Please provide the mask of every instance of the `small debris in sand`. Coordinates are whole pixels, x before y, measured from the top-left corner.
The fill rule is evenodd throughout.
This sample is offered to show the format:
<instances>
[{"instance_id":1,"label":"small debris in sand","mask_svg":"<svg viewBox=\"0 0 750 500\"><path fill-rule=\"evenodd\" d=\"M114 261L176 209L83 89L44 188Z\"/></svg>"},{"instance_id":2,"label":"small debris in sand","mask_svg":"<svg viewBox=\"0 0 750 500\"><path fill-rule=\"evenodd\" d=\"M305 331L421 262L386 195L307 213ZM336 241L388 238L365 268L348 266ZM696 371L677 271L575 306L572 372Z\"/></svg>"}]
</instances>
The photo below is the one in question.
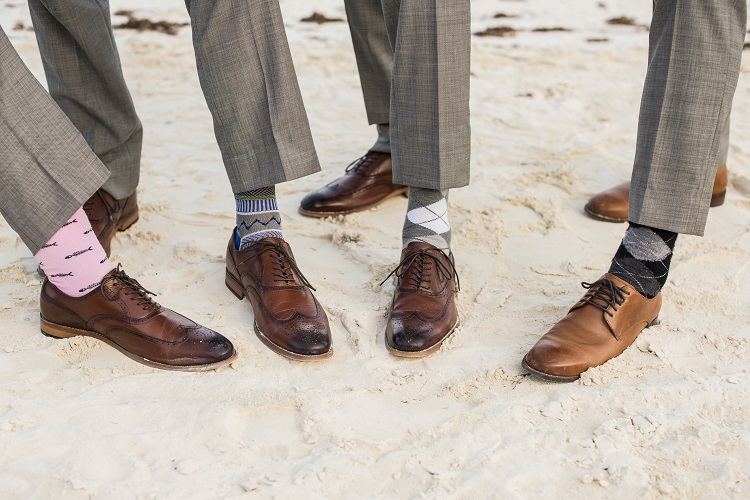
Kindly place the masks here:
<instances>
[{"instance_id":1,"label":"small debris in sand","mask_svg":"<svg viewBox=\"0 0 750 500\"><path fill-rule=\"evenodd\" d=\"M609 42L609 39L607 38L588 38L586 41L590 43L602 43Z\"/></svg>"},{"instance_id":2,"label":"small debris in sand","mask_svg":"<svg viewBox=\"0 0 750 500\"><path fill-rule=\"evenodd\" d=\"M333 22L343 22L343 19L339 18L329 18L322 14L316 11L310 16L301 20L303 22L321 24Z\"/></svg>"},{"instance_id":3,"label":"small debris in sand","mask_svg":"<svg viewBox=\"0 0 750 500\"><path fill-rule=\"evenodd\" d=\"M129 19L124 23L114 26L114 29L133 29L140 32L147 31L155 31L170 35L177 35L181 27L189 26L189 23L176 23L168 21L152 21L146 18L140 19L135 17L133 11L125 10L115 12L115 15L124 16Z\"/></svg>"},{"instance_id":4,"label":"small debris in sand","mask_svg":"<svg viewBox=\"0 0 750 500\"><path fill-rule=\"evenodd\" d=\"M607 7L607 5L605 3L601 2L600 1L597 5L598 7L602 9L606 9Z\"/></svg>"},{"instance_id":5,"label":"small debris in sand","mask_svg":"<svg viewBox=\"0 0 750 500\"><path fill-rule=\"evenodd\" d=\"M23 22L24 21L17 21L13 27L13 31L21 31L25 30L32 31L35 29L32 27L26 28L26 27Z\"/></svg>"},{"instance_id":6,"label":"small debris in sand","mask_svg":"<svg viewBox=\"0 0 750 500\"><path fill-rule=\"evenodd\" d=\"M517 15L501 13L498 13L494 15L495 20L496 19L507 18L518 18L521 16Z\"/></svg>"},{"instance_id":7,"label":"small debris in sand","mask_svg":"<svg viewBox=\"0 0 750 500\"><path fill-rule=\"evenodd\" d=\"M572 30L567 28L561 27L542 27L540 28L536 28L531 31L536 32L544 32L542 33L551 32L572 32Z\"/></svg>"},{"instance_id":8,"label":"small debris in sand","mask_svg":"<svg viewBox=\"0 0 750 500\"><path fill-rule=\"evenodd\" d=\"M745 43L743 46L743 50L750 50L750 43Z\"/></svg>"},{"instance_id":9,"label":"small debris in sand","mask_svg":"<svg viewBox=\"0 0 750 500\"><path fill-rule=\"evenodd\" d=\"M502 26L496 27L489 28L484 31L475 33L476 36L483 37L506 37L515 36L517 32L514 28L507 26Z\"/></svg>"},{"instance_id":10,"label":"small debris in sand","mask_svg":"<svg viewBox=\"0 0 750 500\"><path fill-rule=\"evenodd\" d=\"M612 18L607 20L607 24L613 25L617 25L636 26L636 22L634 18L624 16Z\"/></svg>"}]
</instances>

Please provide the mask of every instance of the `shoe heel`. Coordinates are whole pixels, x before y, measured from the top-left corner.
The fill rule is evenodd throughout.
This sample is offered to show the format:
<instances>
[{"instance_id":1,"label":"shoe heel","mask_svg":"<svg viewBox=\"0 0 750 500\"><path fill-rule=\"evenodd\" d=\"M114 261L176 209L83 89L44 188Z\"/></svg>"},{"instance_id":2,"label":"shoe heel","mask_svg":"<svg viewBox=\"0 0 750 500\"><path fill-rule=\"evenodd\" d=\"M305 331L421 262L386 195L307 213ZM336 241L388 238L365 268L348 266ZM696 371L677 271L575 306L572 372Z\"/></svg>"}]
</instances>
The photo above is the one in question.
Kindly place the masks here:
<instances>
[{"instance_id":1,"label":"shoe heel","mask_svg":"<svg viewBox=\"0 0 750 500\"><path fill-rule=\"evenodd\" d=\"M56 339L62 339L75 337L80 335L79 331L74 329L48 322L42 318L40 318L40 330L43 335Z\"/></svg>"},{"instance_id":2,"label":"shoe heel","mask_svg":"<svg viewBox=\"0 0 750 500\"><path fill-rule=\"evenodd\" d=\"M246 295L244 288L241 284L237 282L236 278L226 269L225 278L225 283L227 287L239 300L243 300Z\"/></svg>"},{"instance_id":3,"label":"shoe heel","mask_svg":"<svg viewBox=\"0 0 750 500\"><path fill-rule=\"evenodd\" d=\"M137 209L124 219L120 221L118 228L118 232L122 232L127 230L139 220L139 214Z\"/></svg>"},{"instance_id":4,"label":"shoe heel","mask_svg":"<svg viewBox=\"0 0 750 500\"><path fill-rule=\"evenodd\" d=\"M646 328L653 326L656 326L660 324L659 317L657 316L652 322L648 324Z\"/></svg>"},{"instance_id":5,"label":"shoe heel","mask_svg":"<svg viewBox=\"0 0 750 500\"><path fill-rule=\"evenodd\" d=\"M715 194L712 195L710 205L712 207L716 207L722 205L725 201L726 194L726 190L722 191L722 192Z\"/></svg>"}]
</instances>

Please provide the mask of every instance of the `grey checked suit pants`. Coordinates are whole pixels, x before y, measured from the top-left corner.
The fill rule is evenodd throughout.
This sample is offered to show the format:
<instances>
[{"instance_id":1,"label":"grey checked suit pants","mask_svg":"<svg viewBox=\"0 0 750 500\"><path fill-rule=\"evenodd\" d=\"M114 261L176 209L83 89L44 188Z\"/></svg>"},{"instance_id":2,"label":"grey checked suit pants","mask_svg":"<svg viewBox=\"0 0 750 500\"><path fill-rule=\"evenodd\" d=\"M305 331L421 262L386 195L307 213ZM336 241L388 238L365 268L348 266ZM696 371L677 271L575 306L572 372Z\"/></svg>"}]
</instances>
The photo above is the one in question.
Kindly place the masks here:
<instances>
[{"instance_id":1,"label":"grey checked suit pants","mask_svg":"<svg viewBox=\"0 0 750 500\"><path fill-rule=\"evenodd\" d=\"M390 124L390 134L394 182L408 186L444 190L469 184L470 144L469 102L470 72L470 0L344 0L360 75L368 118L370 124Z\"/></svg>"},{"instance_id":2,"label":"grey checked suit pants","mask_svg":"<svg viewBox=\"0 0 750 500\"><path fill-rule=\"evenodd\" d=\"M0 212L33 253L37 252L87 199L106 181L110 174L75 127L25 66L0 27Z\"/></svg>"},{"instance_id":3,"label":"grey checked suit pants","mask_svg":"<svg viewBox=\"0 0 750 500\"><path fill-rule=\"evenodd\" d=\"M629 207L630 221L679 233L702 235L706 224L715 170L726 154L725 147L729 116L738 79L747 21L746 0L657 0L654 4L654 12L649 38L649 62L641 105Z\"/></svg>"},{"instance_id":4,"label":"grey checked suit pants","mask_svg":"<svg viewBox=\"0 0 750 500\"><path fill-rule=\"evenodd\" d=\"M319 171L319 166L292 61L277 0L186 0L190 16L199 77L208 106L213 116L215 133L232 188L235 193L272 185ZM119 58L112 33L108 0L29 0L30 7L51 94L113 174L104 188L117 199L131 195L137 185L142 131L120 68Z\"/></svg>"}]
</instances>

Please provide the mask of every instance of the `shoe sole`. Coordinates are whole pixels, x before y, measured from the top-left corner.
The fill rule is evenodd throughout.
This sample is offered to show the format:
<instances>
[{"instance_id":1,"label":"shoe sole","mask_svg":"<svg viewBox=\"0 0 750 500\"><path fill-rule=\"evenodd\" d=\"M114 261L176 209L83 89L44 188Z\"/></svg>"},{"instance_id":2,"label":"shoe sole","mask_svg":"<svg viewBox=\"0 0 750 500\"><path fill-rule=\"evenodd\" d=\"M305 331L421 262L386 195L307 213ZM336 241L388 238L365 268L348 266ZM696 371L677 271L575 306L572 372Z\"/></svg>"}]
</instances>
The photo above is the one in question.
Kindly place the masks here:
<instances>
[{"instance_id":1,"label":"shoe sole","mask_svg":"<svg viewBox=\"0 0 750 500\"><path fill-rule=\"evenodd\" d=\"M607 222L618 223L627 222L627 217L621 218L608 217L604 215L592 211L588 206L584 206L584 211L587 215L596 220ZM725 201L726 194L726 190L719 193L712 194L710 205L710 207L717 207L723 205Z\"/></svg>"},{"instance_id":2,"label":"shoe sole","mask_svg":"<svg viewBox=\"0 0 750 500\"><path fill-rule=\"evenodd\" d=\"M310 217L322 218L340 215L347 215L368 210L384 202L389 199L400 195L408 198L408 187L400 188L394 191L377 201L371 204L353 209L343 211L325 212L307 210L301 207L298 208L298 212L302 215Z\"/></svg>"},{"instance_id":3,"label":"shoe sole","mask_svg":"<svg viewBox=\"0 0 750 500\"><path fill-rule=\"evenodd\" d=\"M79 336L87 336L101 341L116 349L129 358L141 364L154 368L172 371L195 372L208 371L215 370L231 363L236 360L237 354L236 349L230 357L218 362L208 364L194 365L170 365L154 361L129 352L114 342L96 332L68 327L49 322L40 317L40 325L41 333L48 337L56 339L62 339L71 338Z\"/></svg>"},{"instance_id":4,"label":"shoe sole","mask_svg":"<svg viewBox=\"0 0 750 500\"><path fill-rule=\"evenodd\" d=\"M333 346L325 353L314 355L305 355L286 350L272 342L261 330L254 320L254 329L256 336L260 339L263 344L274 352L286 358L297 361L304 361L306 362L324 360L330 358L333 354ZM253 303L253 299L246 293L244 288L227 269L225 272L225 283L227 287L240 301L247 297L253 306L258 306Z\"/></svg>"},{"instance_id":5,"label":"shoe sole","mask_svg":"<svg viewBox=\"0 0 750 500\"><path fill-rule=\"evenodd\" d=\"M569 376L561 376L549 374L540 371L533 368L528 364L526 356L524 356L521 363L522 367L530 373L530 374L547 381L562 383L574 382L580 379L581 375ZM643 329L660 324L658 316Z\"/></svg>"},{"instance_id":6,"label":"shoe sole","mask_svg":"<svg viewBox=\"0 0 750 500\"><path fill-rule=\"evenodd\" d=\"M430 355L439 350L447 339L451 337L454 332L460 325L460 321L458 319L446 336L437 343L429 348L419 351L406 351L400 350L393 346L388 342L387 337L385 342L388 352L394 356L404 358L422 358Z\"/></svg>"}]
</instances>

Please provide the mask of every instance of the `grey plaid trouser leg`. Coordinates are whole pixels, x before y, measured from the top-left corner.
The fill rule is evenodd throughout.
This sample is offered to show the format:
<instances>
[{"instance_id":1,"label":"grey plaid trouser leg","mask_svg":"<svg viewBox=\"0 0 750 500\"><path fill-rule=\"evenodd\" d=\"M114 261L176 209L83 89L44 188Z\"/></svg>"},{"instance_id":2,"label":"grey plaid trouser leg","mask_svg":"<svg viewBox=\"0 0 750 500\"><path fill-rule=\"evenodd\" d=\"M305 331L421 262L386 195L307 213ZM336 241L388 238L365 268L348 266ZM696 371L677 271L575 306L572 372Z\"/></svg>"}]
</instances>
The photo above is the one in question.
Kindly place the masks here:
<instances>
[{"instance_id":1,"label":"grey plaid trouser leg","mask_svg":"<svg viewBox=\"0 0 750 500\"><path fill-rule=\"evenodd\" d=\"M444 190L464 186L469 183L470 143L469 104L470 44L470 0L439 2L427 0L346 0L346 4L370 123L390 123L390 129L394 182L415 187ZM388 48L393 58L390 86L390 108L387 122L384 115L386 82L389 58ZM390 47L385 48L382 29L384 24Z\"/></svg>"},{"instance_id":2,"label":"grey plaid trouser leg","mask_svg":"<svg viewBox=\"0 0 750 500\"><path fill-rule=\"evenodd\" d=\"M117 49L112 31L108 1L84 0L28 0L47 80L49 91L53 98L84 137L91 148L113 174L102 188L118 199L126 198L134 192L139 180L142 139L142 128L123 76Z\"/></svg>"},{"instance_id":3,"label":"grey plaid trouser leg","mask_svg":"<svg viewBox=\"0 0 750 500\"><path fill-rule=\"evenodd\" d=\"M722 135L728 131L727 124L737 83L747 21L745 0L660 0L655 3L649 43L649 63L642 99L630 198L629 213L632 222L680 233L702 235L705 227L715 171L722 156Z\"/></svg>"},{"instance_id":4,"label":"grey plaid trouser leg","mask_svg":"<svg viewBox=\"0 0 750 500\"><path fill-rule=\"evenodd\" d=\"M186 4L192 21L193 39L200 81L209 108L213 116L215 133L233 191L241 192L275 184L320 171L277 0L245 0L239 3L228 0L187 0ZM51 89L63 99L75 95L73 106L62 103L76 125L82 120L82 132L88 140L87 130L96 127L117 131L112 138L97 136L107 147L120 143L105 160L112 166L124 164L123 171L136 172L133 150L140 150L140 139L129 136L137 120L121 72L112 34L107 0L30 0ZM82 75L72 74L79 65L87 69Z\"/></svg>"},{"instance_id":5,"label":"grey plaid trouser leg","mask_svg":"<svg viewBox=\"0 0 750 500\"><path fill-rule=\"evenodd\" d=\"M99 160L78 131L21 61L1 27L0 30L0 212L32 252L36 253L72 215L109 178L109 171Z\"/></svg>"}]
</instances>

